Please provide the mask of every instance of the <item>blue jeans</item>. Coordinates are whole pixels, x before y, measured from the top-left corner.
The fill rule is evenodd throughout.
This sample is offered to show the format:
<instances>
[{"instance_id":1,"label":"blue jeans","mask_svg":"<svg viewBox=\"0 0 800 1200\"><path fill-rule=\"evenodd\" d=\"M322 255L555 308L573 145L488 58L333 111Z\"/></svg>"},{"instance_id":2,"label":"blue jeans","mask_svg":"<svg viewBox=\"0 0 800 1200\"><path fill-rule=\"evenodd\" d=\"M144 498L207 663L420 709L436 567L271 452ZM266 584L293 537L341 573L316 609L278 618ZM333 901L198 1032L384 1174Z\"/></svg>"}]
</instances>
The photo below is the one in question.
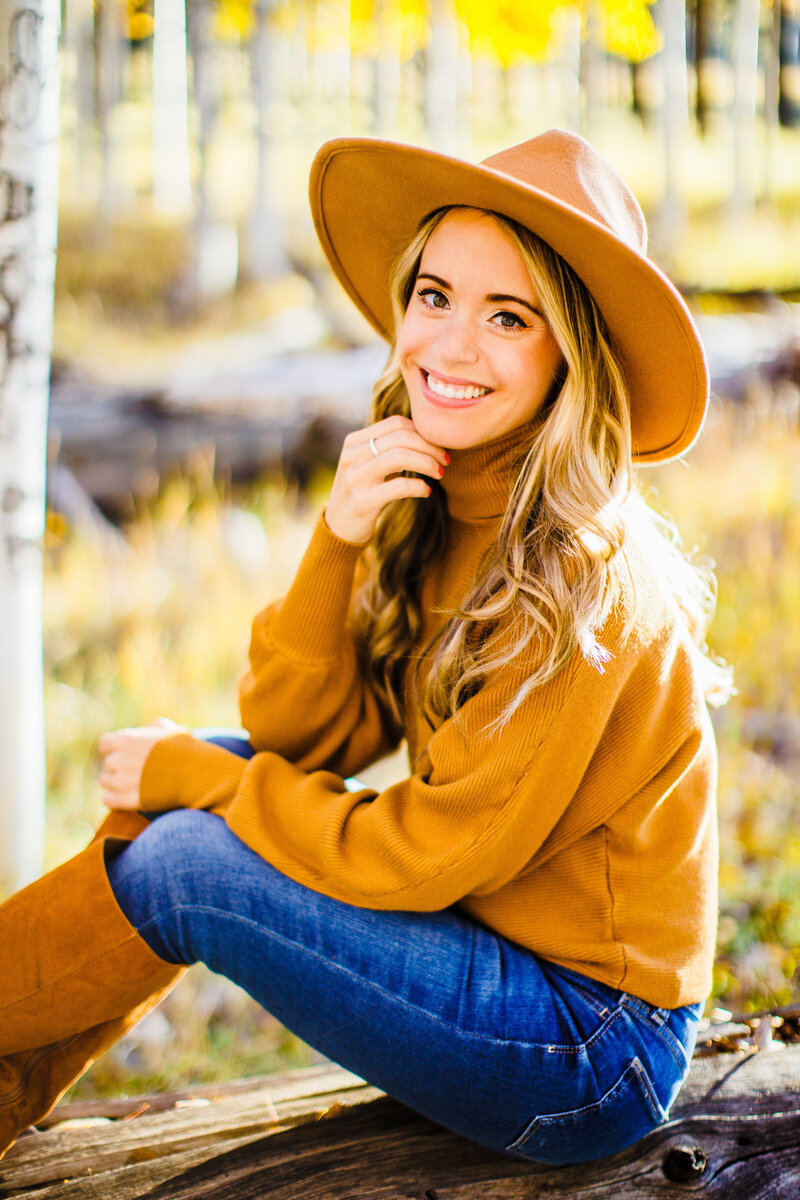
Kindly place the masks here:
<instances>
[{"instance_id":1,"label":"blue jeans","mask_svg":"<svg viewBox=\"0 0 800 1200\"><path fill-rule=\"evenodd\" d=\"M593 1160L623 1150L663 1121L689 1067L702 1004L668 1011L542 959L465 916L456 907L436 912L376 911L344 904L289 880L238 839L220 817L202 811L178 810L161 815L108 865L111 884L121 908L153 950L167 961L189 964L200 961L239 984L302 1040L419 1112L475 1142L524 1159L559 1165ZM253 753L247 744L212 738L239 753Z\"/></svg>"}]
</instances>

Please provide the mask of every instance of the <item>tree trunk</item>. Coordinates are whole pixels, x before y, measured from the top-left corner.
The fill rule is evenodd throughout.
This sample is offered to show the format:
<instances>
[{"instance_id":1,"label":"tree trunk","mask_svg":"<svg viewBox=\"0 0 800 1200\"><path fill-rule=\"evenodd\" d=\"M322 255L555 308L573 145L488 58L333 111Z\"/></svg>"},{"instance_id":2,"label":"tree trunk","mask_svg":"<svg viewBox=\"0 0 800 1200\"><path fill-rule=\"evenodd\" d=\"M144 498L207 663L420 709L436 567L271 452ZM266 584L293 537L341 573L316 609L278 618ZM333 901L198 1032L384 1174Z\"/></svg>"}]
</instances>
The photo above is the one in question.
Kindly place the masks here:
<instances>
[{"instance_id":1,"label":"tree trunk","mask_svg":"<svg viewBox=\"0 0 800 1200\"><path fill-rule=\"evenodd\" d=\"M277 32L270 21L276 0L256 0L256 26L250 48L253 99L256 112L256 142L257 164L254 202L248 229L248 251L244 274L254 280L266 280L286 270L288 265L285 252L282 222L273 197L273 187L275 123L274 117L275 79L277 72L276 44Z\"/></svg>"},{"instance_id":2,"label":"tree trunk","mask_svg":"<svg viewBox=\"0 0 800 1200\"><path fill-rule=\"evenodd\" d=\"M708 131L708 108L702 78L702 65L708 56L708 5L707 0L695 0L694 9L694 56L695 78L695 113L699 132L704 136Z\"/></svg>"},{"instance_id":3,"label":"tree trunk","mask_svg":"<svg viewBox=\"0 0 800 1200\"><path fill-rule=\"evenodd\" d=\"M783 126L794 128L800 124L800 8L796 0L782 0L780 23L780 92L779 109L780 121Z\"/></svg>"},{"instance_id":4,"label":"tree trunk","mask_svg":"<svg viewBox=\"0 0 800 1200\"><path fill-rule=\"evenodd\" d=\"M659 115L661 129L664 178L664 189L657 221L657 238L661 253L668 257L674 248L685 221L685 207L680 195L678 181L678 169L688 124L688 109L685 0L659 0L656 18L660 25L663 36L663 49L660 54L662 77L663 82Z\"/></svg>"},{"instance_id":5,"label":"tree trunk","mask_svg":"<svg viewBox=\"0 0 800 1200\"><path fill-rule=\"evenodd\" d=\"M585 6L585 25L580 45L579 75L580 87L580 132L591 140L597 124L601 123L605 104L605 95L604 90L605 74L604 52L602 47L603 37L603 15L598 0L590 0Z\"/></svg>"},{"instance_id":6,"label":"tree trunk","mask_svg":"<svg viewBox=\"0 0 800 1200\"><path fill-rule=\"evenodd\" d=\"M733 104L733 190L730 203L731 214L738 219L754 206L754 148L757 93L760 0L735 0L733 34L734 95Z\"/></svg>"},{"instance_id":7,"label":"tree trunk","mask_svg":"<svg viewBox=\"0 0 800 1200\"><path fill-rule=\"evenodd\" d=\"M458 45L458 30L452 0L431 0L431 9L428 44L426 48L425 73L425 116L430 145L436 151L452 154L456 152L457 138L457 95L459 50Z\"/></svg>"},{"instance_id":8,"label":"tree trunk","mask_svg":"<svg viewBox=\"0 0 800 1200\"><path fill-rule=\"evenodd\" d=\"M191 186L188 131L188 85L185 0L154 0L153 71L153 197L155 208L162 213L172 215L187 215L191 204Z\"/></svg>"},{"instance_id":9,"label":"tree trunk","mask_svg":"<svg viewBox=\"0 0 800 1200\"><path fill-rule=\"evenodd\" d=\"M401 69L398 36L393 30L389 8L390 0L377 0L375 21L376 29L376 49L374 61L374 128L376 136L390 139L396 136L398 127L399 100Z\"/></svg>"},{"instance_id":10,"label":"tree trunk","mask_svg":"<svg viewBox=\"0 0 800 1200\"><path fill-rule=\"evenodd\" d=\"M59 66L58 59L59 0L27 0L24 7L13 0L0 0L0 195L3 199L0 232L0 577L0 886L18 887L41 871L44 821L44 729L42 673L42 549L46 432L57 214Z\"/></svg>"},{"instance_id":11,"label":"tree trunk","mask_svg":"<svg viewBox=\"0 0 800 1200\"><path fill-rule=\"evenodd\" d=\"M95 197L95 143L96 125L94 109L94 27L93 0L67 0L61 32L62 94L66 103L62 108L72 105L74 116L71 127L64 130L69 143L63 146L64 165L68 168L68 174L62 173L62 200L74 206L91 204Z\"/></svg>"},{"instance_id":12,"label":"tree trunk","mask_svg":"<svg viewBox=\"0 0 800 1200\"><path fill-rule=\"evenodd\" d=\"M98 133L100 157L100 215L103 221L108 222L116 205L117 192L126 173L114 171L114 147L109 128L109 115L121 96L125 59L123 55L123 11L118 0L96 0L94 11L94 117Z\"/></svg>"},{"instance_id":13,"label":"tree trunk","mask_svg":"<svg viewBox=\"0 0 800 1200\"><path fill-rule=\"evenodd\" d=\"M765 123L764 164L764 199L767 204L774 204L774 173L773 162L776 149L779 126L779 89L781 12L779 0L772 0L764 57L765 65L765 91L764 95Z\"/></svg>"}]
</instances>

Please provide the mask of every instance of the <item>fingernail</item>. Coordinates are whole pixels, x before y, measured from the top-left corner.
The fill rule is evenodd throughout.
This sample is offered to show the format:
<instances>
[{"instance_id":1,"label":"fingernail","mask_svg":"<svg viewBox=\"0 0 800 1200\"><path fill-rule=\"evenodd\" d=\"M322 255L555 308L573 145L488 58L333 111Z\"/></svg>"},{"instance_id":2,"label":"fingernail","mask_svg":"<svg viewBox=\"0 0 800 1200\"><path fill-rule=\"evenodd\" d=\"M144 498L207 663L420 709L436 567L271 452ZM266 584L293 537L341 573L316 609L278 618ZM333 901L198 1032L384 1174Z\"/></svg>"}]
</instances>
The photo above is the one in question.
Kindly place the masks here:
<instances>
[{"instance_id":1,"label":"fingernail","mask_svg":"<svg viewBox=\"0 0 800 1200\"><path fill-rule=\"evenodd\" d=\"M438 469L438 473L440 478L444 475L445 471L444 467L440 465Z\"/></svg>"},{"instance_id":2,"label":"fingernail","mask_svg":"<svg viewBox=\"0 0 800 1200\"><path fill-rule=\"evenodd\" d=\"M426 485L427 487L427 494L429 497L432 491L431 487Z\"/></svg>"},{"instance_id":3,"label":"fingernail","mask_svg":"<svg viewBox=\"0 0 800 1200\"><path fill-rule=\"evenodd\" d=\"M449 465L451 461L451 456L448 451L447 453L445 450L445 459L446 465Z\"/></svg>"}]
</instances>

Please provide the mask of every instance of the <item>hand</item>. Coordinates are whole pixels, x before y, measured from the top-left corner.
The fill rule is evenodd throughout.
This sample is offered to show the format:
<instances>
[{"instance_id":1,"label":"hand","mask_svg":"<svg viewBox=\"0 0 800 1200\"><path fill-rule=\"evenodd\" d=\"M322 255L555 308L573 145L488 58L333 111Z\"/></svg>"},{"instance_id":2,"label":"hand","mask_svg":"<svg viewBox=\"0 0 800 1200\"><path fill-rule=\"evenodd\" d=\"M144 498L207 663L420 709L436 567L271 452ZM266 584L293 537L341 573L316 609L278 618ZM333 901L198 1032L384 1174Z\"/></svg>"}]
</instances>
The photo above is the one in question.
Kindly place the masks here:
<instances>
[{"instance_id":1,"label":"hand","mask_svg":"<svg viewBox=\"0 0 800 1200\"><path fill-rule=\"evenodd\" d=\"M187 728L164 718L158 718L152 725L142 727L122 729L104 734L99 740L98 747L104 761L99 780L102 791L101 796L102 802L111 809L138 810L140 798L140 785L143 768L150 751L157 742L176 733L189 732Z\"/></svg>"},{"instance_id":2,"label":"hand","mask_svg":"<svg viewBox=\"0 0 800 1200\"><path fill-rule=\"evenodd\" d=\"M325 512L325 520L330 530L343 540L364 545L372 538L381 510L390 502L405 497L426 498L432 490L423 479L405 477L401 472L412 471L439 480L451 458L446 450L425 440L418 432L410 418L395 415L348 435L345 439ZM377 456L370 448L370 438L378 451Z\"/></svg>"}]
</instances>

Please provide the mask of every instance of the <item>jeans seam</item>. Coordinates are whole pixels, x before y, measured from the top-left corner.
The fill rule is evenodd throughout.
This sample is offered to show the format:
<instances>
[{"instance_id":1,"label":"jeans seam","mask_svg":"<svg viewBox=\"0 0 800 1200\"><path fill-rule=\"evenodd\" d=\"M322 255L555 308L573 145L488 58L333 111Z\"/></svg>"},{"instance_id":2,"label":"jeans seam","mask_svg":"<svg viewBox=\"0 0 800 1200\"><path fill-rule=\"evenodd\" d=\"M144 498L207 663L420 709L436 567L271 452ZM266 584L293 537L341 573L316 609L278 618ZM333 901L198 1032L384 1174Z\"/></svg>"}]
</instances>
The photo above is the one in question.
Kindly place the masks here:
<instances>
[{"instance_id":1,"label":"jeans seam","mask_svg":"<svg viewBox=\"0 0 800 1200\"><path fill-rule=\"evenodd\" d=\"M659 1101L653 1085L645 1066L638 1057L634 1058L632 1065L638 1077L647 1102L657 1123L663 1123L666 1118L665 1112Z\"/></svg>"},{"instance_id":2,"label":"jeans seam","mask_svg":"<svg viewBox=\"0 0 800 1200\"><path fill-rule=\"evenodd\" d=\"M677 1064L682 1072L686 1072L690 1065L682 1046L679 1040L674 1033L665 1022L660 1027L657 1032L661 1037L665 1045L675 1059Z\"/></svg>"},{"instance_id":3,"label":"jeans seam","mask_svg":"<svg viewBox=\"0 0 800 1200\"><path fill-rule=\"evenodd\" d=\"M646 1070L637 1055L628 1064L614 1084L594 1101L574 1109L551 1113L539 1113L534 1116L522 1132L506 1149L524 1154L526 1145L543 1122L552 1122L571 1118L578 1114L587 1114L591 1112L599 1112L608 1105L613 1095L618 1092L624 1080L633 1072L638 1079L644 1099L654 1121L659 1124L665 1120L664 1111L655 1093Z\"/></svg>"},{"instance_id":4,"label":"jeans seam","mask_svg":"<svg viewBox=\"0 0 800 1200\"><path fill-rule=\"evenodd\" d=\"M659 1039L675 1060L682 1073L687 1070L689 1063L679 1040L663 1018L654 1019L648 1011L645 1002L641 1001L636 997L625 995L620 1004L629 1011L643 1019L651 1030Z\"/></svg>"},{"instance_id":5,"label":"jeans seam","mask_svg":"<svg viewBox=\"0 0 800 1200\"><path fill-rule=\"evenodd\" d=\"M606 1033L622 1014L620 1008L615 1008L599 1028L587 1039L572 1046L556 1044L543 1044L548 1053L569 1054L577 1054L590 1049L595 1041Z\"/></svg>"},{"instance_id":6,"label":"jeans seam","mask_svg":"<svg viewBox=\"0 0 800 1200\"><path fill-rule=\"evenodd\" d=\"M519 1039L499 1038L489 1035L466 1030L415 1004L404 997L388 990L376 982L358 974L347 967L326 957L315 950L273 930L267 929L251 919L206 905L175 905L169 910L149 919L138 930L141 936L145 936L144 931L150 926L157 926L158 922L171 913L177 914L191 912L220 914L227 919L245 924L259 931L261 935L272 938L286 946L290 946L361 983L413 1011L422 1014L427 1018L463 1037L494 1044L535 1048L548 1052L558 1051L578 1053L608 1027L618 1014L617 1012L593 1035L590 1041L571 1047L552 1046L548 1043L530 1042Z\"/></svg>"}]
</instances>

